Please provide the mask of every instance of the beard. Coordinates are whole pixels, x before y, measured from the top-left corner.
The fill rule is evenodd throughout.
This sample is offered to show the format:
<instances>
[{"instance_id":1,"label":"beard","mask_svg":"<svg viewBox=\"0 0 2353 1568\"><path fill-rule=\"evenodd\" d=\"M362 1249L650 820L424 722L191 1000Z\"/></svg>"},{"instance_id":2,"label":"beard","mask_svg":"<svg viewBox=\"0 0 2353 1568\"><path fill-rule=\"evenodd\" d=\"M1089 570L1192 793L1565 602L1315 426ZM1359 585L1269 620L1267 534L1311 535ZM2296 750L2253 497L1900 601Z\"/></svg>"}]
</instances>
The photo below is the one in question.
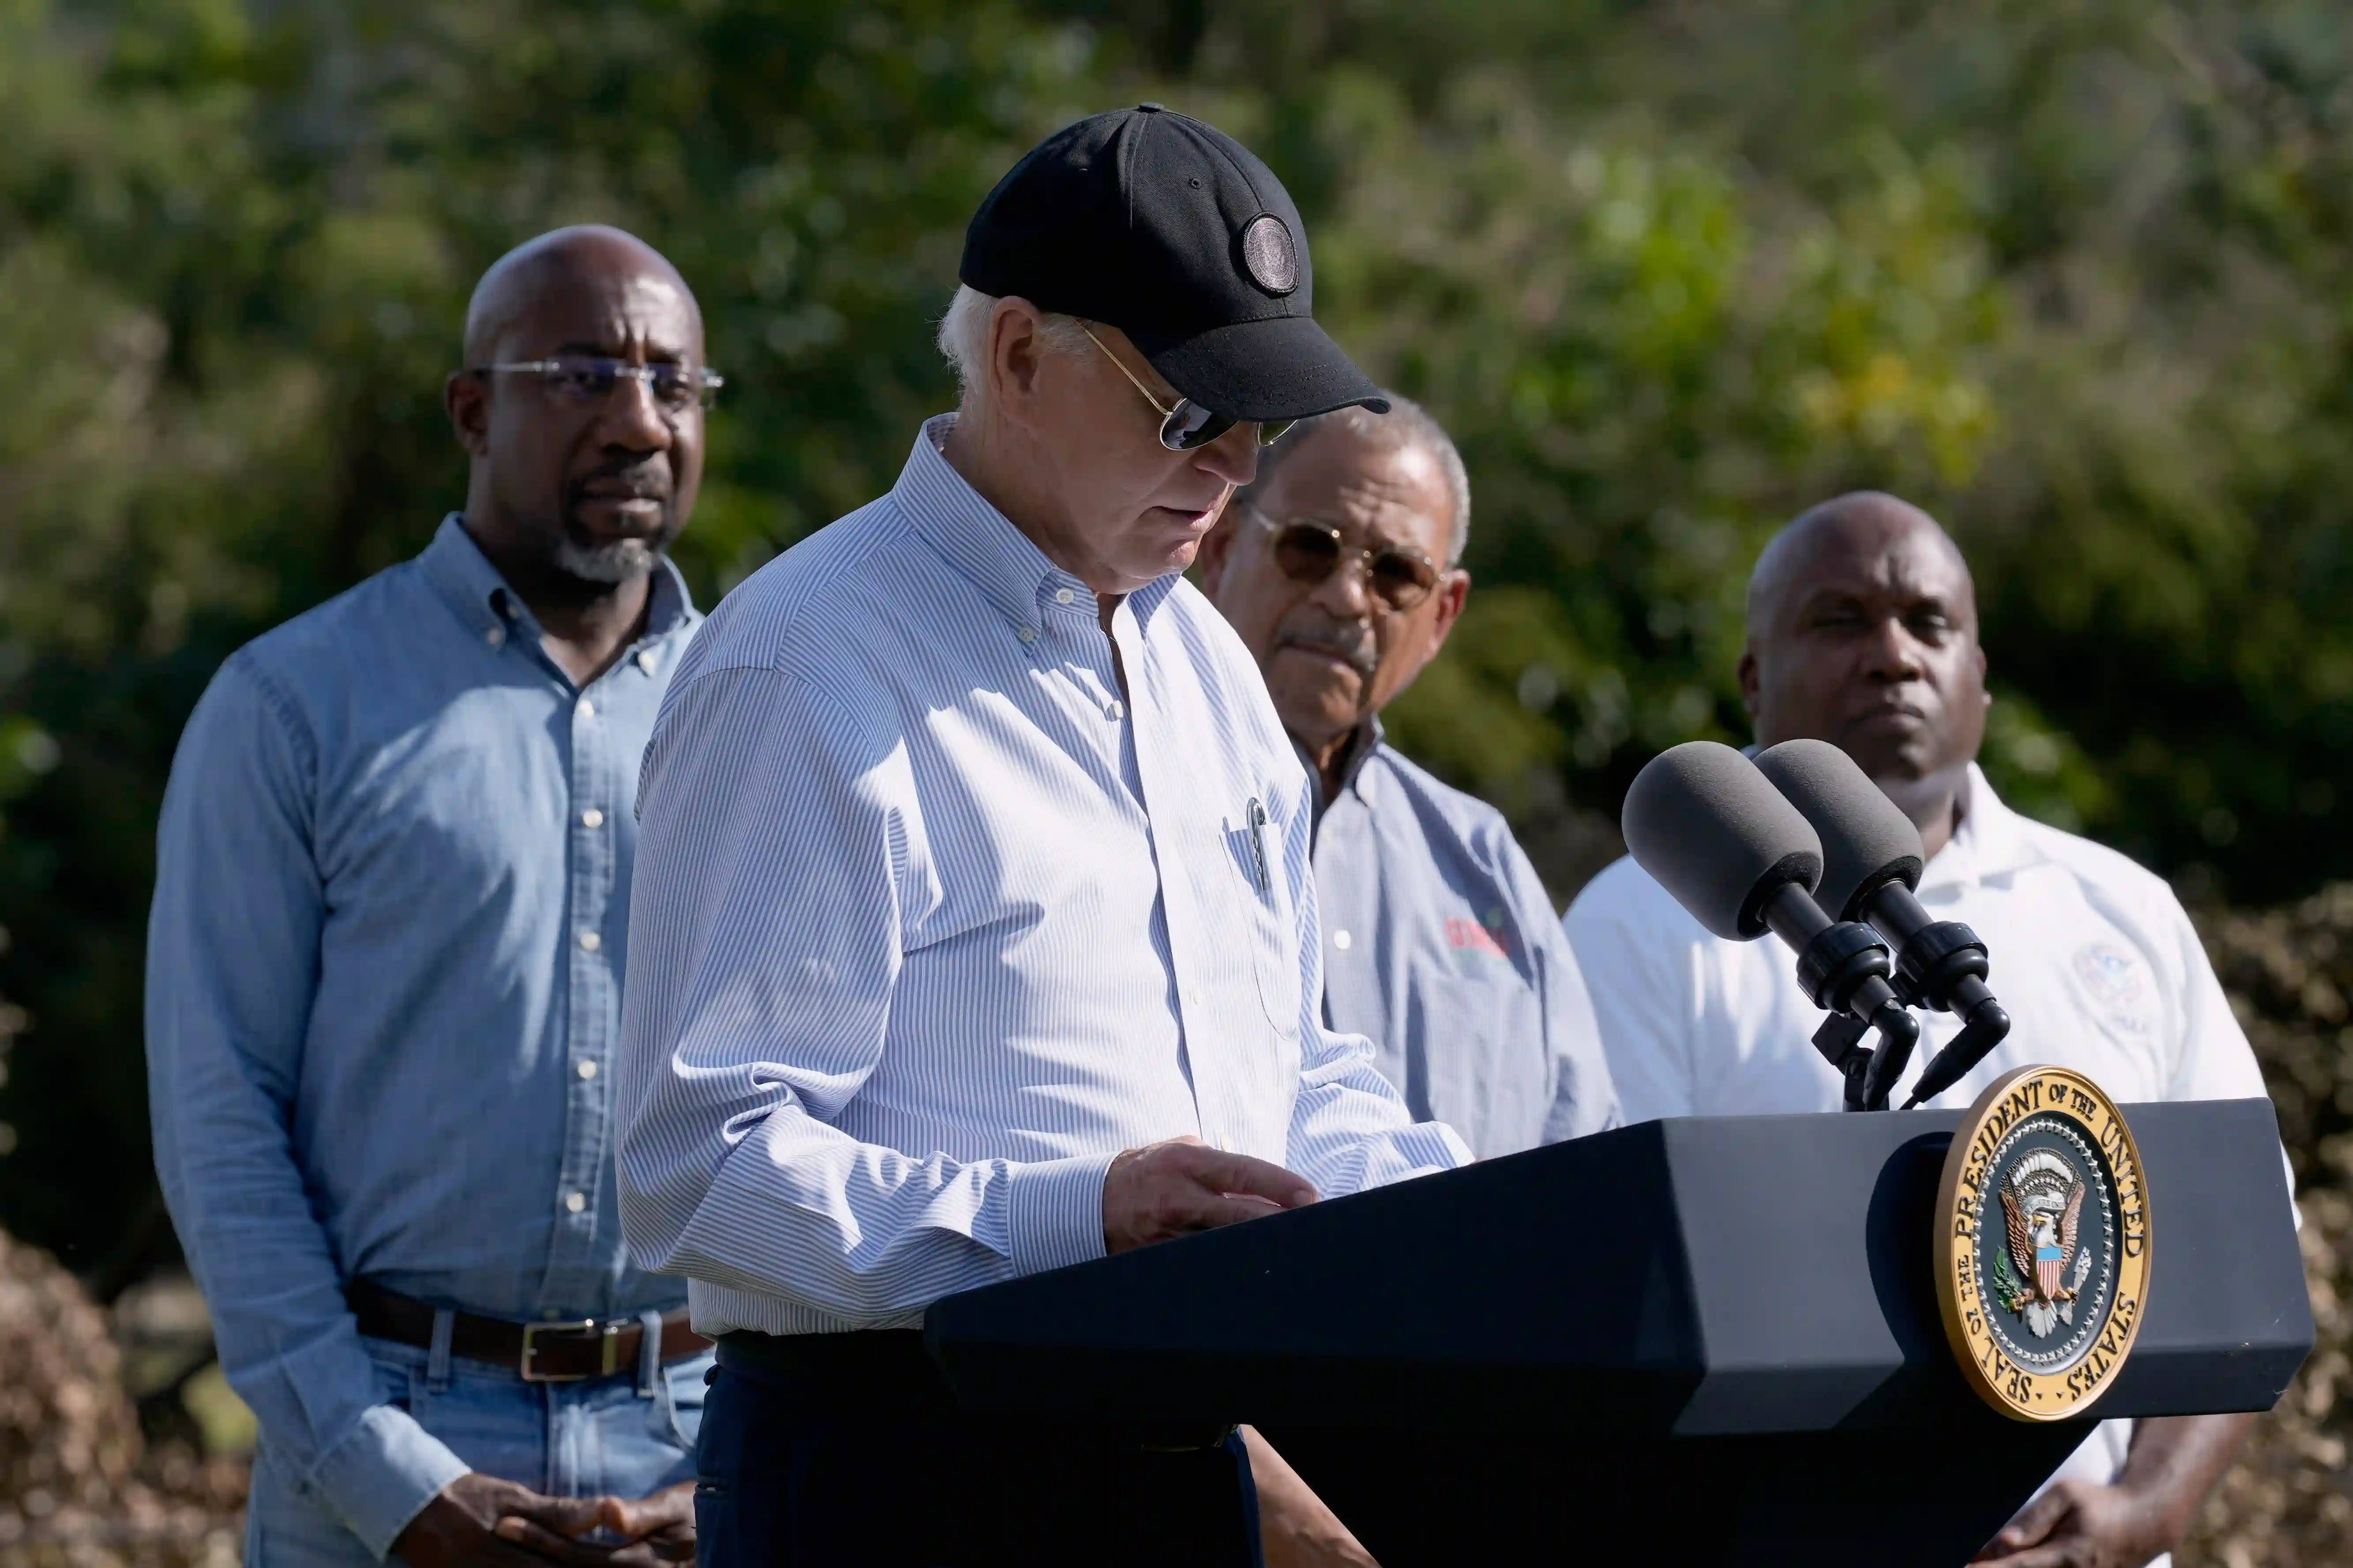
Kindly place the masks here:
<instances>
[{"instance_id":1,"label":"beard","mask_svg":"<svg viewBox=\"0 0 2353 1568\"><path fill-rule=\"evenodd\" d=\"M665 488L656 491L660 502L660 523L650 536L596 540L581 520L581 509L587 501L583 479L569 487L549 563L560 573L582 582L607 586L627 584L652 572L661 554L681 531L673 494Z\"/></svg>"},{"instance_id":2,"label":"beard","mask_svg":"<svg viewBox=\"0 0 2353 1568\"><path fill-rule=\"evenodd\" d=\"M660 547L675 531L666 529L659 542L631 538L592 546L582 542L568 531L557 546L553 563L565 574L585 582L608 585L622 584L650 574L659 560Z\"/></svg>"}]
</instances>

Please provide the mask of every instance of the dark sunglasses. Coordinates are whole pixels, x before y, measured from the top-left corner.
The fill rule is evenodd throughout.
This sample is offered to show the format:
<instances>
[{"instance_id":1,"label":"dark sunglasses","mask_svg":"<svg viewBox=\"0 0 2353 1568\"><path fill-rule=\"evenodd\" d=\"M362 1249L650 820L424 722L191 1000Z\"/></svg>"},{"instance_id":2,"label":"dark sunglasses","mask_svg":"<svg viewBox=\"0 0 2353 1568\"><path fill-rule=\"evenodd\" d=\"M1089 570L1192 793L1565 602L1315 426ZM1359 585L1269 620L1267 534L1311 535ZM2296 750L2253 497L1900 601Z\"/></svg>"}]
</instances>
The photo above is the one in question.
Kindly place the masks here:
<instances>
[{"instance_id":1,"label":"dark sunglasses","mask_svg":"<svg viewBox=\"0 0 2353 1568\"><path fill-rule=\"evenodd\" d=\"M1163 405L1145 384L1082 322L1082 329L1100 351L1103 353L1163 418L1158 438L1165 448L1174 451L1192 451L1209 445L1242 421L1211 412L1187 398L1180 398L1173 409ZM1271 447L1295 421L1257 422L1258 442L1261 447Z\"/></svg>"},{"instance_id":2,"label":"dark sunglasses","mask_svg":"<svg viewBox=\"0 0 2353 1568\"><path fill-rule=\"evenodd\" d=\"M1352 557L1364 560L1369 589L1393 610L1409 610L1424 601L1438 584L1442 569L1424 554L1393 546L1368 548L1350 544L1337 529L1303 521L1277 522L1247 506L1244 510L1253 521L1273 536L1272 546L1276 563L1289 580L1303 584L1321 584Z\"/></svg>"}]
</instances>

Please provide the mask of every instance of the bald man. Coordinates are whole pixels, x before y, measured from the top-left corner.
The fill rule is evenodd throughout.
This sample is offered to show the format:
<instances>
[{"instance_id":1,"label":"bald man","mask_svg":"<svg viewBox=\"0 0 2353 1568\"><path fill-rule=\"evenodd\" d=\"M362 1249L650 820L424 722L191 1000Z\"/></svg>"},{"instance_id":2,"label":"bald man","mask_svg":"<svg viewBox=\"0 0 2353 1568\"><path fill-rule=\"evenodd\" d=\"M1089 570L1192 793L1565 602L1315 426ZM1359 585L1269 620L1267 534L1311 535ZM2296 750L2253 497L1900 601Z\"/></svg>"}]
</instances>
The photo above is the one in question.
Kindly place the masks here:
<instances>
[{"instance_id":1,"label":"bald man","mask_svg":"<svg viewBox=\"0 0 2353 1568\"><path fill-rule=\"evenodd\" d=\"M647 1563L691 1556L691 1455L710 1355L684 1321L684 1285L630 1266L616 1214L610 1098L631 882L638 763L667 683L700 619L665 552L690 518L701 472L708 372L699 308L678 272L639 240L608 228L549 233L499 260L477 288L444 404L471 465L464 510L446 518L424 552L257 639L223 664L184 732L164 808L148 960L147 1037L157 1165L186 1254L209 1304L225 1373L260 1420L246 1552L249 1564L352 1564Z\"/></svg>"},{"instance_id":2,"label":"bald man","mask_svg":"<svg viewBox=\"0 0 2353 1568\"><path fill-rule=\"evenodd\" d=\"M1918 896L1937 917L1970 925L1991 953L1991 983L2016 1022L2005 1042L1931 1106L1965 1107L1993 1078L2027 1063L2059 1063L2087 1073L2118 1101L2248 1098L2265 1094L2257 1066L2186 915L2164 881L2120 855L2010 812L1975 766L1989 704L1970 572L1955 543L1929 516L1893 496L1862 491L1804 512L1767 545L1752 574L1740 683L1759 748L1794 738L1823 739L1843 748L1917 824L1929 858ZM1792 957L1774 942L1736 943L1709 935L1629 858L1603 871L1574 902L1564 922L1585 973L1627 1119L1840 1110L1843 1083L1810 1044L1821 1016L1798 988ZM2014 1568L2137 1565L2165 1558L2244 1438L2253 1416L2225 1415L2105 1422L1979 1557ZM1958 1031L1956 1019L1928 1014L1909 1079Z\"/></svg>"}]
</instances>

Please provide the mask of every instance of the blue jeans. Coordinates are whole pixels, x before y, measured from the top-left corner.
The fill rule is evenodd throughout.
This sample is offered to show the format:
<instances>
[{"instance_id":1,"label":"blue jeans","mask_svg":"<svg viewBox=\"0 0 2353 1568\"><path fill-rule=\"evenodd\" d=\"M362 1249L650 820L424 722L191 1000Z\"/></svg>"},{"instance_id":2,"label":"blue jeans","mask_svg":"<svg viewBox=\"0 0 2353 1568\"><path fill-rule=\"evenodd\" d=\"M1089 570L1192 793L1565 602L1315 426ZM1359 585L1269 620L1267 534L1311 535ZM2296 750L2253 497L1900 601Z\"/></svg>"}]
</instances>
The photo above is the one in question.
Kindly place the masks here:
<instances>
[{"instance_id":1,"label":"blue jeans","mask_svg":"<svg viewBox=\"0 0 2353 1568\"><path fill-rule=\"evenodd\" d=\"M473 1468L559 1498L612 1494L633 1499L693 1478L695 1447L712 1361L710 1353L665 1364L649 1387L641 1388L636 1370L576 1383L526 1384L514 1369L453 1357L435 1370L427 1350L368 1338L382 1400L407 1412ZM377 1559L323 1504L302 1494L281 1465L273 1461L266 1433L254 1466L245 1546L247 1568L374 1568Z\"/></svg>"}]
</instances>

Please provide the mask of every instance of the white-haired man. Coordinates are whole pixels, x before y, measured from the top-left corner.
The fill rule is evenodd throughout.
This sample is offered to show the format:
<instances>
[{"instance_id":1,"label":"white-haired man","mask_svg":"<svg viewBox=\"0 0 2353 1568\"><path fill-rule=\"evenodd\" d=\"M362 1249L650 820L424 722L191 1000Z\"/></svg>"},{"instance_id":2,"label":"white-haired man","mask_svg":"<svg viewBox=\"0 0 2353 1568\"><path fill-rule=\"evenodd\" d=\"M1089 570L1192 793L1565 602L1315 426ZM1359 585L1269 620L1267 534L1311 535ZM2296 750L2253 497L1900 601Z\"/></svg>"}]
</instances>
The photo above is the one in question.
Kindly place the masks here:
<instances>
[{"instance_id":1,"label":"white-haired man","mask_svg":"<svg viewBox=\"0 0 2353 1568\"><path fill-rule=\"evenodd\" d=\"M1386 416L1353 407L1299 422L1270 451L1202 549L1203 586L1259 660L1277 711L1317 787L1314 857L1324 945L1326 1021L1374 1041L1376 1063L1417 1114L1446 1121L1484 1159L1605 1129L1620 1119L1587 990L1546 889L1498 811L1434 778L1387 743L1378 716L1439 652L1468 598L1470 574L1460 566L1472 510L1468 475L1451 439L1422 408L1391 392Z\"/></svg>"},{"instance_id":2,"label":"white-haired man","mask_svg":"<svg viewBox=\"0 0 2353 1568\"><path fill-rule=\"evenodd\" d=\"M700 1545L704 1563L1256 1563L1261 1549L1246 1449L1231 1431L1178 1451L1103 1425L972 1420L933 1375L914 1325L941 1295L1462 1163L1468 1152L1448 1129L1415 1123L1359 1040L1322 1026L1307 786L1245 648L1180 574L1255 461L1263 425L1379 397L1313 321L1303 226L1279 182L1249 151L1200 123L1148 105L1085 121L1046 140L999 183L972 221L945 338L965 382L961 412L925 426L893 490L797 547L727 599L679 672L649 750L622 1048L618 1173L629 1242L649 1266L687 1275L695 1321L722 1341L701 1444Z\"/></svg>"}]
</instances>

